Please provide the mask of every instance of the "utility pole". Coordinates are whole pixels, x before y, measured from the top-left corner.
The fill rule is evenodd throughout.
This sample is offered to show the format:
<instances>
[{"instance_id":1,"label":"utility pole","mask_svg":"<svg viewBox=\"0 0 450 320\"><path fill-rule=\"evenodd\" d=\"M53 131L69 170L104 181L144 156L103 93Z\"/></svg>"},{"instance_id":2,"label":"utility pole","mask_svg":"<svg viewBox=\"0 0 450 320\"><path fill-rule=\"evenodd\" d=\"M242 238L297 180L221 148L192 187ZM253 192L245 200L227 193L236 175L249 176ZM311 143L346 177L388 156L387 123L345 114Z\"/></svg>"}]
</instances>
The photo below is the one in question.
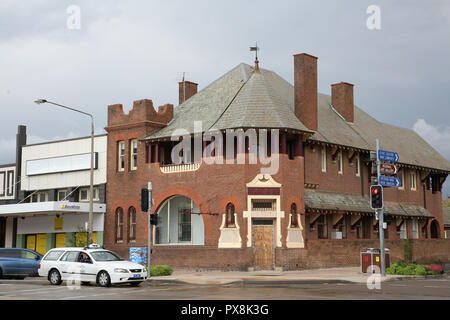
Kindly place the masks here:
<instances>
[{"instance_id":1,"label":"utility pole","mask_svg":"<svg viewBox=\"0 0 450 320\"><path fill-rule=\"evenodd\" d=\"M386 275L385 260L384 236L384 235L384 207L380 209L376 209L377 215L378 215L379 227L380 252L381 266L381 275L384 276ZM377 151L376 150L377 158L377 183L380 183L380 177L381 173L380 166L381 162L379 158L379 152L380 148L378 139L376 139L376 143Z\"/></svg>"}]
</instances>

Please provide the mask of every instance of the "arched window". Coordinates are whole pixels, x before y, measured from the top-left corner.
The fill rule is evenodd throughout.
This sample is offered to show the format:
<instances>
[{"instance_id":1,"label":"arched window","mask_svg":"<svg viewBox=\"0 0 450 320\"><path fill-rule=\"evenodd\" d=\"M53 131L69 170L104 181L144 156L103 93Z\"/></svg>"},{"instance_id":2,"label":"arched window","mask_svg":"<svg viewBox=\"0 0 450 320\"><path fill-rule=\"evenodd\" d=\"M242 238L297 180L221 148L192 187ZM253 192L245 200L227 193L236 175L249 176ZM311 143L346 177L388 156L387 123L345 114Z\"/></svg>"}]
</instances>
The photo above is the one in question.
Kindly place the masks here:
<instances>
[{"instance_id":1,"label":"arched window","mask_svg":"<svg viewBox=\"0 0 450 320\"><path fill-rule=\"evenodd\" d=\"M129 241L133 241L136 240L136 210L134 207L130 207L128 210L128 239Z\"/></svg>"},{"instance_id":2,"label":"arched window","mask_svg":"<svg viewBox=\"0 0 450 320\"><path fill-rule=\"evenodd\" d=\"M291 208L291 227L298 227L298 220L297 211L297 207L295 203L292 203Z\"/></svg>"},{"instance_id":3,"label":"arched window","mask_svg":"<svg viewBox=\"0 0 450 320\"><path fill-rule=\"evenodd\" d=\"M226 227L235 227L235 207L232 203L228 203L226 207Z\"/></svg>"},{"instance_id":4,"label":"arched window","mask_svg":"<svg viewBox=\"0 0 450 320\"><path fill-rule=\"evenodd\" d=\"M184 196L178 195L168 198L157 211L158 217L158 223L155 227L155 244L181 244L204 245L204 230L203 217L200 210L193 200Z\"/></svg>"},{"instance_id":5,"label":"arched window","mask_svg":"<svg viewBox=\"0 0 450 320\"><path fill-rule=\"evenodd\" d=\"M119 206L116 210L115 214L116 226L116 242L119 242L123 240L123 209L120 207Z\"/></svg>"},{"instance_id":6,"label":"arched window","mask_svg":"<svg viewBox=\"0 0 450 320\"><path fill-rule=\"evenodd\" d=\"M439 230L439 223L435 220L434 220L431 222L430 229L431 238L438 238L440 237Z\"/></svg>"}]
</instances>

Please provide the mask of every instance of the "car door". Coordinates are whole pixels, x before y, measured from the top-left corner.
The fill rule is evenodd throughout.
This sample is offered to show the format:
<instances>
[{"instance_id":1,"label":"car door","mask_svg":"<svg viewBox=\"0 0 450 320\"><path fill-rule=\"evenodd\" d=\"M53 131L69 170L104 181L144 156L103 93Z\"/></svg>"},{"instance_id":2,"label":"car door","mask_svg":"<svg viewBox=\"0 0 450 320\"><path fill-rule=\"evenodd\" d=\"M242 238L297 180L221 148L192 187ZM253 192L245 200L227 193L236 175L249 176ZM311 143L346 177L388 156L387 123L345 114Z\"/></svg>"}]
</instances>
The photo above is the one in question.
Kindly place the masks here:
<instances>
[{"instance_id":1,"label":"car door","mask_svg":"<svg viewBox=\"0 0 450 320\"><path fill-rule=\"evenodd\" d=\"M59 267L61 272L61 276L62 280L70 281L71 280L80 281L80 270L78 261L78 257L80 253L80 251L67 251L61 258L59 261L58 265Z\"/></svg>"},{"instance_id":2,"label":"car door","mask_svg":"<svg viewBox=\"0 0 450 320\"><path fill-rule=\"evenodd\" d=\"M21 269L21 255L20 250L16 249L7 249L3 251L2 265L2 269L3 275L13 276L22 274Z\"/></svg>"},{"instance_id":3,"label":"car door","mask_svg":"<svg viewBox=\"0 0 450 320\"><path fill-rule=\"evenodd\" d=\"M92 282L96 282L97 268L92 257L86 252L82 252L85 254L90 258L86 260L81 260L81 253L79 256L79 265L81 281Z\"/></svg>"},{"instance_id":4,"label":"car door","mask_svg":"<svg viewBox=\"0 0 450 320\"><path fill-rule=\"evenodd\" d=\"M24 275L34 275L38 272L38 268L41 258L39 255L30 251L25 250L21 250L22 266L22 268Z\"/></svg>"},{"instance_id":5,"label":"car door","mask_svg":"<svg viewBox=\"0 0 450 320\"><path fill-rule=\"evenodd\" d=\"M8 249L0 249L0 266L2 275L5 276L11 274L11 271L14 269L12 255L12 250Z\"/></svg>"}]
</instances>

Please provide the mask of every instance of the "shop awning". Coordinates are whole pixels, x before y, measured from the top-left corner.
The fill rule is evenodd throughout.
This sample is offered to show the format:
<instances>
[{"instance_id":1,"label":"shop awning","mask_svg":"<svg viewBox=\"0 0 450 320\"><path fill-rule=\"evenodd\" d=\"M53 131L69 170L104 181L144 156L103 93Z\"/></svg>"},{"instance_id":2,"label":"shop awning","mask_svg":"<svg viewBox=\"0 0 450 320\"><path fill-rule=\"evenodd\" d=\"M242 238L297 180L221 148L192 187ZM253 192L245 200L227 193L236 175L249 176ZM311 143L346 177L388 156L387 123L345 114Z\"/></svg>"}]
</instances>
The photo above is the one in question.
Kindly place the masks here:
<instances>
[{"instance_id":1,"label":"shop awning","mask_svg":"<svg viewBox=\"0 0 450 320\"><path fill-rule=\"evenodd\" d=\"M69 213L89 213L89 202L63 202L65 201L57 202L49 201L47 202L25 203L4 205L0 206L0 216L22 216L38 214L46 214ZM93 213L106 213L106 204L102 203L93 203Z\"/></svg>"},{"instance_id":2,"label":"shop awning","mask_svg":"<svg viewBox=\"0 0 450 320\"><path fill-rule=\"evenodd\" d=\"M370 202L369 198L351 194L329 192L323 191L310 191L305 193L305 205L307 213L318 213L322 211L332 213L369 213L374 214L374 210L370 206ZM433 216L428 210L417 204L404 203L388 202L384 201L384 205L385 213L386 213L398 216L415 217L422 217L433 218Z\"/></svg>"}]
</instances>

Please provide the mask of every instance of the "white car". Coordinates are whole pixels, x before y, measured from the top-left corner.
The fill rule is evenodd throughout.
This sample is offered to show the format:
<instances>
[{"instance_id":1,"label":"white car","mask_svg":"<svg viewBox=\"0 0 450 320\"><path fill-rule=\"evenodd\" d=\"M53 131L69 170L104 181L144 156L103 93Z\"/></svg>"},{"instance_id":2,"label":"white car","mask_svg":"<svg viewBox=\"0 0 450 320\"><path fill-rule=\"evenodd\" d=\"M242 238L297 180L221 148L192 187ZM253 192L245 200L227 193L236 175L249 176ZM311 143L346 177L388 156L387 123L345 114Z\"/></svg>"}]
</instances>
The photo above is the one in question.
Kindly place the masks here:
<instances>
[{"instance_id":1,"label":"white car","mask_svg":"<svg viewBox=\"0 0 450 320\"><path fill-rule=\"evenodd\" d=\"M38 270L39 276L48 278L49 282L54 285L59 285L64 281L72 281L84 283L94 282L104 287L108 287L112 284L123 283L129 283L135 287L147 279L147 273L142 265L129 261L125 261L113 252L99 247L98 245L91 245L84 248L55 248L48 251L41 261Z\"/></svg>"}]
</instances>

